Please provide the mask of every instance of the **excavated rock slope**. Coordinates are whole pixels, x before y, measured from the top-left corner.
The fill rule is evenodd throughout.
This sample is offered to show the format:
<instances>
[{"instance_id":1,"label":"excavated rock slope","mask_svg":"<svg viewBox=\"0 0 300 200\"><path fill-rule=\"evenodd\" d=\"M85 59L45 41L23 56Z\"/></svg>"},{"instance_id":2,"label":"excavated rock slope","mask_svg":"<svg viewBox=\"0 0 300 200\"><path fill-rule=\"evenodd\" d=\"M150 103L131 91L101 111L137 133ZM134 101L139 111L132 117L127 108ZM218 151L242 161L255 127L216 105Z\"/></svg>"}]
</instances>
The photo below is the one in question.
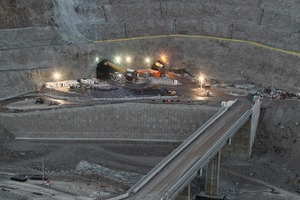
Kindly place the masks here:
<instances>
[{"instance_id":1,"label":"excavated rock slope","mask_svg":"<svg viewBox=\"0 0 300 200\"><path fill-rule=\"evenodd\" d=\"M38 90L46 81L52 81L51 75L56 70L62 72L64 79L76 79L95 75L95 57L111 59L117 54L131 54L135 59L132 68L144 66L143 60L145 56L151 56L154 60L162 53L167 53L170 67L183 66L196 75L201 71L210 77L226 80L248 80L267 87L272 84L276 87L299 91L300 59L299 53L300 49L300 5L297 0L260 0L230 1L204 0L200 2L195 0L182 1L176 0L169 0L165 1L153 0L145 2L134 0L53 0L38 1L30 0L2 0L0 4L0 67L0 99L5 99ZM178 34L212 36L217 38L194 38L172 37L150 38L135 40L91 43L95 40L100 40L147 36L156 36L164 34ZM228 38L251 41L271 47L267 48L234 40L224 40ZM292 51L295 53L279 51L272 47ZM275 145L277 152L286 151ZM274 106L274 112L279 109ZM272 127L266 127L267 131Z\"/></svg>"},{"instance_id":2,"label":"excavated rock slope","mask_svg":"<svg viewBox=\"0 0 300 200\"><path fill-rule=\"evenodd\" d=\"M130 54L135 58L133 68L144 67L144 57L151 56L153 60L158 58L161 53L167 54L170 67L182 66L195 75L202 71L209 77L224 80L247 80L266 87L273 85L276 87L300 92L300 7L299 0L186 0L149 0L145 1L131 0L0 0L0 100L36 91L47 81L53 81L52 76L53 71L60 71L65 79L74 79L95 76L95 58L106 59L113 59L115 55ZM263 165L265 171L274 172L272 182L280 181L293 187L299 187L299 157L300 153L299 142L300 112L299 101L279 101L275 100L264 105L254 147L253 162L258 165ZM11 160L14 156L13 152L3 147L4 142L15 137L0 125L0 159L5 160ZM164 35L192 35L209 37L166 37L100 42L107 40ZM277 167L284 172L276 176ZM287 180L279 178L293 177Z\"/></svg>"},{"instance_id":3,"label":"excavated rock slope","mask_svg":"<svg viewBox=\"0 0 300 200\"><path fill-rule=\"evenodd\" d=\"M299 101L286 101L277 100L266 103L263 107L261 118L255 143L254 151L254 155L258 155L260 157L266 156L268 157L272 156L274 160L281 160L284 167L292 171L296 172L300 174L299 166L300 156L300 148L299 144L300 140L300 106Z\"/></svg>"},{"instance_id":4,"label":"excavated rock slope","mask_svg":"<svg viewBox=\"0 0 300 200\"><path fill-rule=\"evenodd\" d=\"M0 2L0 72L1 85L0 99L3 99L38 90L43 83L52 80L51 75L55 70L63 71L65 79L95 75L95 56L111 59L117 54L131 54L135 56L135 62L132 68L144 66L143 60L145 56L150 56L157 60L159 54L168 53L170 67L181 66L185 67L195 74L202 70L213 78L250 80L269 87L272 81L275 86L299 91L299 54L290 55L287 53L261 47L251 44L219 39L195 38L166 38L91 44L95 40L101 40L131 37L152 36L174 34L199 35L252 41L272 47L294 51L300 51L299 40L300 5L294 0L224 1L220 2L215 0L211 1L205 0L200 2L193 0L184 1L172 0L165 1L153 0L142 3L136 0L119 1L115 0L57 0L53 1L15 0L5 0Z\"/></svg>"}]
</instances>

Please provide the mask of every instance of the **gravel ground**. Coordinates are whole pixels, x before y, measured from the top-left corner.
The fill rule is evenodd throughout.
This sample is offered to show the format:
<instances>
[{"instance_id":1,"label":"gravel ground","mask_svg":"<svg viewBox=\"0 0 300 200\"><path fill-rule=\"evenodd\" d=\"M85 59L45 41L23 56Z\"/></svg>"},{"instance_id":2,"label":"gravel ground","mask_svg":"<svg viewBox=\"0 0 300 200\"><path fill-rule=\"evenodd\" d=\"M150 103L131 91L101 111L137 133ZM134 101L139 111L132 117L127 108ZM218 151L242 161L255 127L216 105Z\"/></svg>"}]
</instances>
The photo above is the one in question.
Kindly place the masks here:
<instances>
[{"instance_id":1,"label":"gravel ground","mask_svg":"<svg viewBox=\"0 0 300 200\"><path fill-rule=\"evenodd\" d=\"M2 133L2 141L0 145L0 158L1 162L0 169L0 186L5 189L0 191L0 197L7 195L4 199L10 199L10 194L16 194L13 198L18 198L19 192L15 189L11 189L7 188L10 183L7 183L12 173L16 173L29 175L36 174L42 174L42 161L44 158L45 170L45 174L52 180L51 187L54 190L59 190L64 193L69 194L74 198L79 195L76 188L80 187L84 190L90 190L96 192L101 184L100 192L107 197L111 195L121 194L128 189L175 148L178 144L162 143L143 144L137 143L125 143L87 142L64 142L16 141L10 138L13 136L7 133ZM89 194L82 192L81 196L92 198ZM46 196L50 191L44 191L42 195ZM24 193L23 196L31 197L31 195ZM68 182L65 186L64 182ZM32 182L28 184L34 185Z\"/></svg>"}]
</instances>

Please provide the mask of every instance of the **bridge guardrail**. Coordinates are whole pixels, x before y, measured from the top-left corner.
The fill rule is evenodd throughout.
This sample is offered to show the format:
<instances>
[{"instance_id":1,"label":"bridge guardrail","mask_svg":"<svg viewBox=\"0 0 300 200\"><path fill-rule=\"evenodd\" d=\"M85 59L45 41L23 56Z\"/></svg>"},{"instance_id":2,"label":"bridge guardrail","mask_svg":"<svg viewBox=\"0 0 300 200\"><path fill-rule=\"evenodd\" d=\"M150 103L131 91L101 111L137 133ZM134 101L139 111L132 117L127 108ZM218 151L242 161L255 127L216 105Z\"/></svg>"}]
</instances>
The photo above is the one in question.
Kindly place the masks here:
<instances>
[{"instance_id":1,"label":"bridge guardrail","mask_svg":"<svg viewBox=\"0 0 300 200\"><path fill-rule=\"evenodd\" d=\"M162 169L172 160L184 149L197 137L206 129L213 123L218 119L228 110L230 106L222 106L218 112L216 113L198 129L188 138L177 148L164 159L149 172L139 181L133 186L124 194L107 200L120 200L126 198L130 196L130 193L135 193L139 190L148 182ZM236 99L232 105L231 103L231 106L238 100Z\"/></svg>"},{"instance_id":2,"label":"bridge guardrail","mask_svg":"<svg viewBox=\"0 0 300 200\"><path fill-rule=\"evenodd\" d=\"M125 97L107 98L87 98L83 99L80 97L70 97L57 95L49 94L45 94L42 96L46 96L48 97L61 99L65 100L82 101L94 100L97 101L115 101L128 100L126 101L135 100L154 100L159 99L157 100L166 99L174 99L179 97L177 96L149 96L135 97L131 97L123 96Z\"/></svg>"},{"instance_id":3,"label":"bridge guardrail","mask_svg":"<svg viewBox=\"0 0 300 200\"><path fill-rule=\"evenodd\" d=\"M157 165L146 175L138 182L131 188L127 191L130 193L135 193L141 188L149 181L161 170L172 160L184 149L197 137L214 122L228 110L228 107L221 107L221 109L216 113L205 123L198 129L187 139L177 148L170 154Z\"/></svg>"},{"instance_id":4,"label":"bridge guardrail","mask_svg":"<svg viewBox=\"0 0 300 200\"><path fill-rule=\"evenodd\" d=\"M196 174L198 169L203 167L217 152L219 152L226 142L235 132L239 130L241 126L245 123L250 116L252 112L251 108L243 114L229 130L213 145L212 150L205 153L196 163L196 164L191 167L186 173L186 175L182 176L180 180L174 185L168 191L165 195L162 200L166 200L170 198L174 198L177 193L183 189L186 185Z\"/></svg>"},{"instance_id":5,"label":"bridge guardrail","mask_svg":"<svg viewBox=\"0 0 300 200\"><path fill-rule=\"evenodd\" d=\"M116 197L111 198L108 200L119 200L129 197L129 193L128 192L124 194Z\"/></svg>"}]
</instances>

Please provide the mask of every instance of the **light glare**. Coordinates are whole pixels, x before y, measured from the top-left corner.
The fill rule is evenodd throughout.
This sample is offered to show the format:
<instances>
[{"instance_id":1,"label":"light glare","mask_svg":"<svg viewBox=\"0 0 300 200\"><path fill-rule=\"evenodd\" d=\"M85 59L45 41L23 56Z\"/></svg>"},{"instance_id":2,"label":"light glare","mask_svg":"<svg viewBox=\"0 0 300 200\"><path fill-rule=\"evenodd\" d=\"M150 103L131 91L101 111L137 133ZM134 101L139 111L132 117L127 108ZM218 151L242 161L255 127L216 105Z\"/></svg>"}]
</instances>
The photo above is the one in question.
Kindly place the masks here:
<instances>
[{"instance_id":1,"label":"light glare","mask_svg":"<svg viewBox=\"0 0 300 200\"><path fill-rule=\"evenodd\" d=\"M126 62L129 63L133 62L132 61L132 57L131 56L127 56L126 58Z\"/></svg>"},{"instance_id":2,"label":"light glare","mask_svg":"<svg viewBox=\"0 0 300 200\"><path fill-rule=\"evenodd\" d=\"M163 53L160 57L162 62L165 63L167 63L167 56L164 54Z\"/></svg>"},{"instance_id":3,"label":"light glare","mask_svg":"<svg viewBox=\"0 0 300 200\"><path fill-rule=\"evenodd\" d=\"M145 62L148 66L149 65L151 61L152 60L148 57L145 58Z\"/></svg>"},{"instance_id":4,"label":"light glare","mask_svg":"<svg viewBox=\"0 0 300 200\"><path fill-rule=\"evenodd\" d=\"M199 76L199 81L202 82L204 81L204 76L202 75Z\"/></svg>"},{"instance_id":5,"label":"light glare","mask_svg":"<svg viewBox=\"0 0 300 200\"><path fill-rule=\"evenodd\" d=\"M61 74L57 72L54 72L53 77L55 80L59 80L61 78Z\"/></svg>"},{"instance_id":6,"label":"light glare","mask_svg":"<svg viewBox=\"0 0 300 200\"><path fill-rule=\"evenodd\" d=\"M116 56L115 59L116 64L120 64L121 62L121 56Z\"/></svg>"}]
</instances>

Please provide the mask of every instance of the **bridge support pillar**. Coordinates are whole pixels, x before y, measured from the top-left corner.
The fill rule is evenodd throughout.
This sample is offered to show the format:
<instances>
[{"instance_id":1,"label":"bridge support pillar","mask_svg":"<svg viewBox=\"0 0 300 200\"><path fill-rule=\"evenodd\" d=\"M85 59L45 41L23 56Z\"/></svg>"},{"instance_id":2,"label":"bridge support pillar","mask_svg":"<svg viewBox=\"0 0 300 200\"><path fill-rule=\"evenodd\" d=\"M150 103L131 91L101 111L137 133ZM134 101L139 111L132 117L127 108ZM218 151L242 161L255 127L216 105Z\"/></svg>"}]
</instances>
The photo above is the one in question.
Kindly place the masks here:
<instances>
[{"instance_id":1,"label":"bridge support pillar","mask_svg":"<svg viewBox=\"0 0 300 200\"><path fill-rule=\"evenodd\" d=\"M211 159L207 165L206 170L206 177L205 190L205 194L211 196L218 196L219 194L219 190L218 192L219 186L219 176L220 164L221 152L219 152Z\"/></svg>"},{"instance_id":2,"label":"bridge support pillar","mask_svg":"<svg viewBox=\"0 0 300 200\"><path fill-rule=\"evenodd\" d=\"M206 171L205 188L205 192L201 192L197 198L195 199L204 200L208 200L215 199L217 200L226 198L223 196L225 195L219 195L219 179L220 167L221 151L220 151L210 160L206 167Z\"/></svg>"},{"instance_id":3,"label":"bridge support pillar","mask_svg":"<svg viewBox=\"0 0 300 200\"><path fill-rule=\"evenodd\" d=\"M222 150L222 158L227 160L230 159L234 159L245 160L249 159L250 150L249 146L250 142L251 124L251 120L249 119L239 130L233 137L229 139L228 143Z\"/></svg>"},{"instance_id":4,"label":"bridge support pillar","mask_svg":"<svg viewBox=\"0 0 300 200\"><path fill-rule=\"evenodd\" d=\"M197 178L198 178L202 177L203 171L202 167L201 169L197 171Z\"/></svg>"},{"instance_id":5,"label":"bridge support pillar","mask_svg":"<svg viewBox=\"0 0 300 200\"><path fill-rule=\"evenodd\" d=\"M205 191L200 193L199 196L196 197L197 200L211 200L213 199L218 200L225 199L225 196L219 194L219 181L220 169L221 151L219 151L209 162L206 166L205 186Z\"/></svg>"},{"instance_id":6,"label":"bridge support pillar","mask_svg":"<svg viewBox=\"0 0 300 200\"><path fill-rule=\"evenodd\" d=\"M250 118L248 120L238 131L233 137L228 140L228 145L225 146L222 150L222 157L226 159L226 160L230 159L234 159L247 160L249 159L252 153L252 149L254 142L258 123L260 114L260 104L256 103L254 107L252 109L252 114Z\"/></svg>"},{"instance_id":7,"label":"bridge support pillar","mask_svg":"<svg viewBox=\"0 0 300 200\"><path fill-rule=\"evenodd\" d=\"M174 199L178 200L176 199L180 200L178 199L183 200L181 199L191 200L191 183L189 183L180 194L177 198Z\"/></svg>"}]
</instances>

